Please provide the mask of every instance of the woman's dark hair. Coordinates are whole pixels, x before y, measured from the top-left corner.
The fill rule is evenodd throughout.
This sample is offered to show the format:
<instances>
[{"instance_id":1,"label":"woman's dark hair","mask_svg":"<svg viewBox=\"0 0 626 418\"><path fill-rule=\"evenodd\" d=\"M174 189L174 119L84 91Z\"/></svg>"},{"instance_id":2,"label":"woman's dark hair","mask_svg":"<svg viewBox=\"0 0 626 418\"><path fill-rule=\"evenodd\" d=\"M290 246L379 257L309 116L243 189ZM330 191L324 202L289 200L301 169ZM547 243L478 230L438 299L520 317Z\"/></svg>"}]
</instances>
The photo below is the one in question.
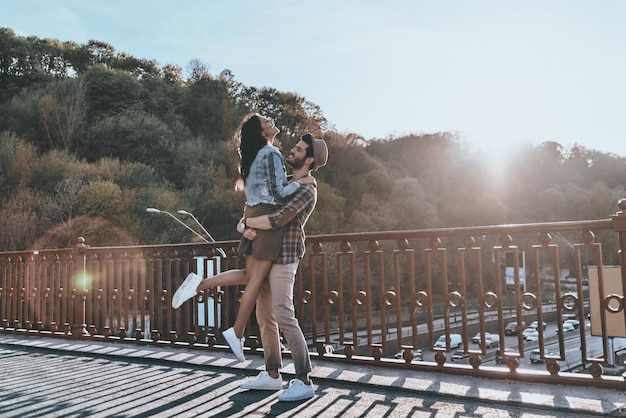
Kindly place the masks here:
<instances>
[{"instance_id":1,"label":"woman's dark hair","mask_svg":"<svg viewBox=\"0 0 626 418\"><path fill-rule=\"evenodd\" d=\"M262 134L261 120L258 114L254 113L244 118L239 131L240 139L239 149L240 161L240 173L244 181L245 182L249 174L251 165L259 151L262 148L267 144L267 140Z\"/></svg>"}]
</instances>

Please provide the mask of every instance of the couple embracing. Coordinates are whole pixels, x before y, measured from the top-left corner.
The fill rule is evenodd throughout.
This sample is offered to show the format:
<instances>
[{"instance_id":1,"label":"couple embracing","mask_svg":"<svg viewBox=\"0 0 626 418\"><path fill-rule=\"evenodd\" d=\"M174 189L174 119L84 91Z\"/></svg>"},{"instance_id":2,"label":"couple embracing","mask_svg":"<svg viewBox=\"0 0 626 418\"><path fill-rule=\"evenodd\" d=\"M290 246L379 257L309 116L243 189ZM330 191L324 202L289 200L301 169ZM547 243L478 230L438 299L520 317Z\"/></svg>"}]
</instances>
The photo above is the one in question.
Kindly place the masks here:
<instances>
[{"instance_id":1,"label":"couple embracing","mask_svg":"<svg viewBox=\"0 0 626 418\"><path fill-rule=\"evenodd\" d=\"M295 313L293 298L295 277L299 263L305 252L305 225L316 204L317 198L316 182L310 172L327 164L328 150L326 142L306 133L291 150L285 161L292 167L292 179L288 182L281 153L272 143L279 132L272 119L253 112L244 118L236 134L240 157L240 173L246 196L244 215L236 227L242 236L238 252L245 257L245 270L230 270L209 278L203 278L192 273L186 278L173 297L172 306L176 309L199 292L213 287L246 284L234 325L222 333L238 360L244 361L244 331L250 315L256 303L256 316L263 346L265 369L257 377L242 384L242 389L259 390L282 390L282 380L279 370L282 366L282 346L279 333L282 333L290 348L296 375L289 383L288 388L277 397L281 401L296 401L312 398L316 392L309 376L312 369L308 347Z\"/></svg>"}]
</instances>

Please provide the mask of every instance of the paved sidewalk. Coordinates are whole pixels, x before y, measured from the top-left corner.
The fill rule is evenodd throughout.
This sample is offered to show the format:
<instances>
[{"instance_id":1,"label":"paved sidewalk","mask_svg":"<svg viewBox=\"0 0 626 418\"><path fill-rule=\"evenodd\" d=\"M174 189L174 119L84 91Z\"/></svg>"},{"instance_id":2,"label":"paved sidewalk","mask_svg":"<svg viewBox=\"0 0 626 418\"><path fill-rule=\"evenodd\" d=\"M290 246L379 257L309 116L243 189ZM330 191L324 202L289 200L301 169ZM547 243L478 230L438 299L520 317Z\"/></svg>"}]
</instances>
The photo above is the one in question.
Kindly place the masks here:
<instances>
[{"instance_id":1,"label":"paved sidewalk","mask_svg":"<svg viewBox=\"0 0 626 418\"><path fill-rule=\"evenodd\" d=\"M190 417L203 416L352 417L368 416L381 417L551 417L626 416L626 393L614 390L505 381L397 369L368 367L315 359L313 376L317 397L301 402L277 402L278 392L243 391L238 385L263 369L263 358L257 354L247 354L247 360L241 363L227 351L197 351L181 348L87 341L75 341L0 333L0 359L2 366L0 377L0 417ZM286 357L283 372L285 383L293 376L293 364Z\"/></svg>"}]
</instances>

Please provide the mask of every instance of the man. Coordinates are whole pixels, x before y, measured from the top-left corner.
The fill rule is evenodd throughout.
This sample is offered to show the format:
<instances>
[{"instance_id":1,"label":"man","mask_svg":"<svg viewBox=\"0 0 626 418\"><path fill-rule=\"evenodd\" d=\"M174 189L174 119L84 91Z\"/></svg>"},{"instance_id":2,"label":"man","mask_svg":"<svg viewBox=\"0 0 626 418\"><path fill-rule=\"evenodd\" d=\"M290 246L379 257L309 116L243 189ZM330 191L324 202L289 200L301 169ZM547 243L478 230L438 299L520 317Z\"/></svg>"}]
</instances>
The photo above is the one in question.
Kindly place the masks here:
<instances>
[{"instance_id":1,"label":"man","mask_svg":"<svg viewBox=\"0 0 626 418\"><path fill-rule=\"evenodd\" d=\"M279 370L282 366L282 347L280 342L279 329L290 348L297 378L291 380L287 389L278 396L279 401L295 401L308 399L314 396L315 390L309 375L312 369L307 343L297 320L293 300L293 293L295 278L299 263L305 253L305 236L304 227L316 204L317 198L317 191L315 186L309 184L302 187L275 213L253 218L243 219L237 229L247 238L253 240L256 234L255 229L276 229L284 226L284 232L282 249L278 259L273 264L267 279L263 283L256 304L256 315L259 326L263 346L266 371L261 372L256 378L242 384L241 388L256 390L279 390L283 387ZM317 169L327 164L328 150L325 141L313 138L310 134L306 134L293 148L285 161L292 166L293 181L310 176L313 169Z\"/></svg>"}]
</instances>

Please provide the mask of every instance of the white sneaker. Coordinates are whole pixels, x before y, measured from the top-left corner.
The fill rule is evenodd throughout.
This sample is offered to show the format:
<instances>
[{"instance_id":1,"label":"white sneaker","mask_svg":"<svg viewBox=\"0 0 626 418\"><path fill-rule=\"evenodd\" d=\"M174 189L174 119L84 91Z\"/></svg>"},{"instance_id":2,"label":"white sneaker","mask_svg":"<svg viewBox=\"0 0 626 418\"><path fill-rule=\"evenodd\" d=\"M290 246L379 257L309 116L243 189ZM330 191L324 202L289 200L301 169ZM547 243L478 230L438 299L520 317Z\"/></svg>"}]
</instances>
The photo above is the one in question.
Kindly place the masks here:
<instances>
[{"instance_id":1,"label":"white sneaker","mask_svg":"<svg viewBox=\"0 0 626 418\"><path fill-rule=\"evenodd\" d=\"M196 295L196 290L203 278L195 273L190 273L177 290L174 295L172 299L172 307L177 310L184 302L190 299Z\"/></svg>"},{"instance_id":2,"label":"white sneaker","mask_svg":"<svg viewBox=\"0 0 626 418\"><path fill-rule=\"evenodd\" d=\"M238 339L236 335L233 328L231 327L223 332L223 335L228 343L231 349L239 361L245 361L245 358L243 350L244 346L245 338Z\"/></svg>"},{"instance_id":3,"label":"white sneaker","mask_svg":"<svg viewBox=\"0 0 626 418\"><path fill-rule=\"evenodd\" d=\"M279 401L296 401L308 399L312 398L315 394L315 389L314 389L312 380L310 380L310 384L306 385L302 380L298 379L292 379L289 384L289 388L277 396Z\"/></svg>"},{"instance_id":4,"label":"white sneaker","mask_svg":"<svg viewBox=\"0 0 626 418\"><path fill-rule=\"evenodd\" d=\"M253 379L243 383L240 387L243 389L260 390L272 390L274 391L282 389L282 377L272 378L266 371L262 371Z\"/></svg>"}]
</instances>

